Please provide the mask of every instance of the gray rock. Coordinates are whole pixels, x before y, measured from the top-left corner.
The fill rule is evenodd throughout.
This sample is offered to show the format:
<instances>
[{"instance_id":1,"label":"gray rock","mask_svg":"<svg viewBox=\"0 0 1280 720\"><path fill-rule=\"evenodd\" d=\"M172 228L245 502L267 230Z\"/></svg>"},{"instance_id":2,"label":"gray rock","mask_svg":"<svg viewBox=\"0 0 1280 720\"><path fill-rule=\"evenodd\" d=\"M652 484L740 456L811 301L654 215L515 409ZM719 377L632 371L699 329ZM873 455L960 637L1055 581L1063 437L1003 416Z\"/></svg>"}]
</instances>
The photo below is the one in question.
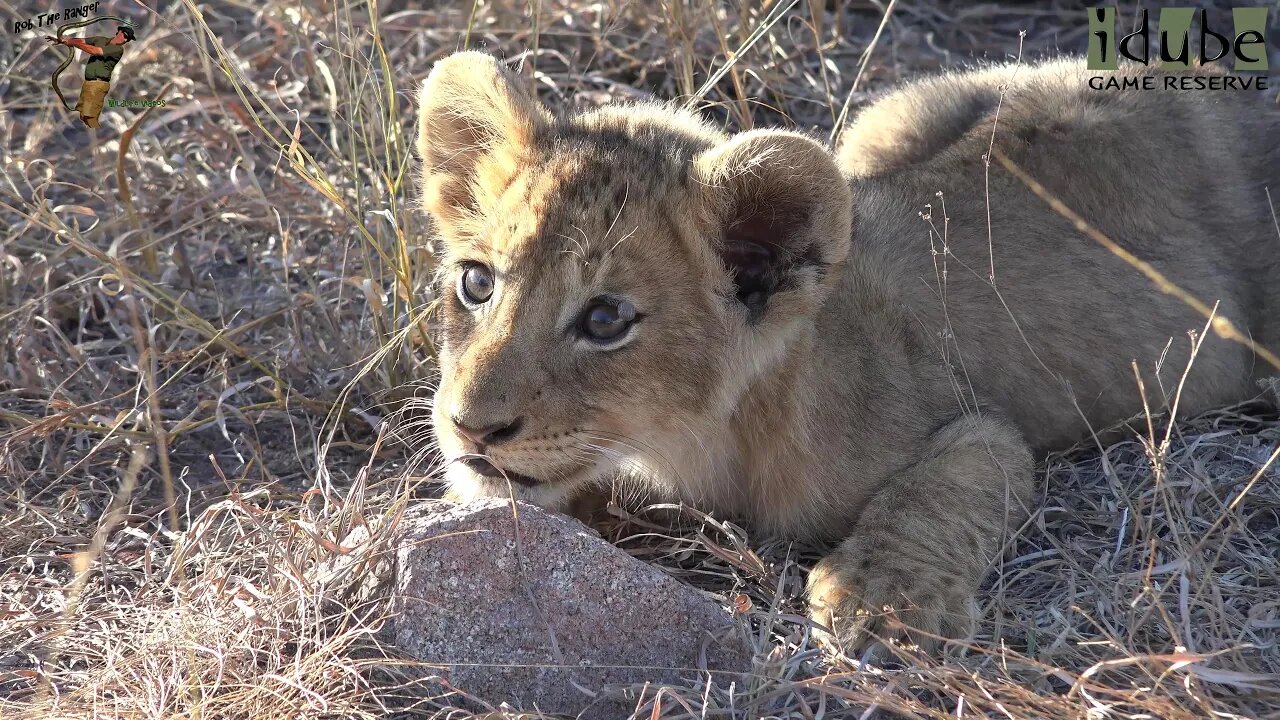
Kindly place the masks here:
<instances>
[{"instance_id":1,"label":"gray rock","mask_svg":"<svg viewBox=\"0 0 1280 720\"><path fill-rule=\"evenodd\" d=\"M441 503L430 514L406 518L397 553L394 601L383 631L386 639L422 662L437 664L449 685L494 707L505 702L517 709L595 717L619 717L629 714L621 699L623 686L652 683L646 697L653 697L655 684L706 685L709 668L711 683L726 688L751 667L751 654L741 629L713 595L687 585L611 545L577 520L504 499L488 499L460 506ZM594 692L611 688L595 700L573 684Z\"/></svg>"}]
</instances>

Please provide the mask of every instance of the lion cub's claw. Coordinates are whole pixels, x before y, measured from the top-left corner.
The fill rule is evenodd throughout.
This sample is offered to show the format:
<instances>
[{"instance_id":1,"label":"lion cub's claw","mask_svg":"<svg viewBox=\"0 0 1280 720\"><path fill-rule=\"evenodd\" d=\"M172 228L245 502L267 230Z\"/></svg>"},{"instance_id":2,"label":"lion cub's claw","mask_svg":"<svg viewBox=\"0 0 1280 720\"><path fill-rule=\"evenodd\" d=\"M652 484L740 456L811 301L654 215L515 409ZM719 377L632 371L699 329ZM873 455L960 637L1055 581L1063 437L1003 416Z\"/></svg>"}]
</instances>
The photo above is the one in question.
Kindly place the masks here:
<instances>
[{"instance_id":1,"label":"lion cub's claw","mask_svg":"<svg viewBox=\"0 0 1280 720\"><path fill-rule=\"evenodd\" d=\"M924 573L908 569L889 570L884 561L859 563L842 550L838 550L817 564L810 573L806 587L810 618L822 627L816 633L820 643L851 658L858 658L870 649L872 658L884 657L871 646L888 644L908 649L915 648L928 653L936 652L943 639L964 636L971 630L974 618L973 602L968 593L947 592L944 588L958 586L954 579L935 580L937 569Z\"/></svg>"}]
</instances>

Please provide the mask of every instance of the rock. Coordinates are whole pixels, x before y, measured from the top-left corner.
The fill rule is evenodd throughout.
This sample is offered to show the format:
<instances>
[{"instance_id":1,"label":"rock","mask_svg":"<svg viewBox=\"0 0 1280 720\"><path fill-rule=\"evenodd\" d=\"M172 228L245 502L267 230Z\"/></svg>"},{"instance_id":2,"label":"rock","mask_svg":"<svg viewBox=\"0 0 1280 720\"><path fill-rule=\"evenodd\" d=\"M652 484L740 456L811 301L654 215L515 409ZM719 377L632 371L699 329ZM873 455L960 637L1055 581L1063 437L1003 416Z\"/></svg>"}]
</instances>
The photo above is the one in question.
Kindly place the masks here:
<instances>
[{"instance_id":1,"label":"rock","mask_svg":"<svg viewBox=\"0 0 1280 720\"><path fill-rule=\"evenodd\" d=\"M705 685L711 669L711 682L725 689L751 667L751 653L741 630L715 596L692 587L626 554L574 519L503 499L487 499L463 505L438 504L429 515L405 518L396 558L395 594L383 637L420 661L442 666L439 672L449 685L493 706L505 702L518 709L599 717L626 716L618 686L637 684ZM616 691L595 699L573 685L596 692L611 684Z\"/></svg>"}]
</instances>

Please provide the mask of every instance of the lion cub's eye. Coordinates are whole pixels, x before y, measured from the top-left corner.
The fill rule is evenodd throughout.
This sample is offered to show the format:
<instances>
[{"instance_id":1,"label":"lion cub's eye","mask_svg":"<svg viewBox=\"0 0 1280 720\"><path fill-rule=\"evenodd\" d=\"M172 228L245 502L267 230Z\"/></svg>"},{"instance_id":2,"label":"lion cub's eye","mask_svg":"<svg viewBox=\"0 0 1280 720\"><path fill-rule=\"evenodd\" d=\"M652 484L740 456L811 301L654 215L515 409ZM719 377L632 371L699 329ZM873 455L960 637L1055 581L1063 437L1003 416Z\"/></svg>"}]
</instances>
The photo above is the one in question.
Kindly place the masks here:
<instances>
[{"instance_id":1,"label":"lion cub's eye","mask_svg":"<svg viewBox=\"0 0 1280 720\"><path fill-rule=\"evenodd\" d=\"M579 320L578 329L587 338L598 343L608 343L621 339L639 317L635 308L629 301L604 298L593 301L586 309Z\"/></svg>"},{"instance_id":2,"label":"lion cub's eye","mask_svg":"<svg viewBox=\"0 0 1280 720\"><path fill-rule=\"evenodd\" d=\"M494 277L491 269L479 263L468 263L464 268L459 278L457 293L460 299L465 305L472 306L483 304L489 300L494 291Z\"/></svg>"}]
</instances>

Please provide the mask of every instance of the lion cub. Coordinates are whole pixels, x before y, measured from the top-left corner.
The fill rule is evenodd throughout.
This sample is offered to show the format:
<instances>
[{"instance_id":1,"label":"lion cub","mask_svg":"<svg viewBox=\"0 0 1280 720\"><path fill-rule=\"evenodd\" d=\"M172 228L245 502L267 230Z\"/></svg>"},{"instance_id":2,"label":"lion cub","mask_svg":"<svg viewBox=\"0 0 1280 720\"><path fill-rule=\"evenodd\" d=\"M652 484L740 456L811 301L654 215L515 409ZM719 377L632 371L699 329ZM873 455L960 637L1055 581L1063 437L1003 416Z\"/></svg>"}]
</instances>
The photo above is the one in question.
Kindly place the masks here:
<instances>
[{"instance_id":1,"label":"lion cub","mask_svg":"<svg viewBox=\"0 0 1280 720\"><path fill-rule=\"evenodd\" d=\"M1188 334L1206 321L1072 225L998 164L983 165L991 145L1100 230L1266 346L1280 343L1280 247L1263 186L1280 191L1280 120L1248 92L1091 91L1082 63L1062 62L949 75L908 86L868 108L848 129L837 152L796 132L759 130L728 136L688 113L660 105L613 107L556 119L490 56L467 51L439 61L422 87L418 144L423 201L442 241L441 381L434 402L434 426L454 498L507 494L559 508L584 488L617 481L751 521L764 531L840 541L810 575L813 614L849 651L908 625L919 642L966 633L978 584L1033 505L1033 450L1064 446L1143 410L1131 362L1141 370L1153 409L1171 397L1190 353ZM1266 368L1242 345L1211 338L1201 347L1180 398L1181 411L1194 412L1247 397Z\"/></svg>"}]
</instances>

